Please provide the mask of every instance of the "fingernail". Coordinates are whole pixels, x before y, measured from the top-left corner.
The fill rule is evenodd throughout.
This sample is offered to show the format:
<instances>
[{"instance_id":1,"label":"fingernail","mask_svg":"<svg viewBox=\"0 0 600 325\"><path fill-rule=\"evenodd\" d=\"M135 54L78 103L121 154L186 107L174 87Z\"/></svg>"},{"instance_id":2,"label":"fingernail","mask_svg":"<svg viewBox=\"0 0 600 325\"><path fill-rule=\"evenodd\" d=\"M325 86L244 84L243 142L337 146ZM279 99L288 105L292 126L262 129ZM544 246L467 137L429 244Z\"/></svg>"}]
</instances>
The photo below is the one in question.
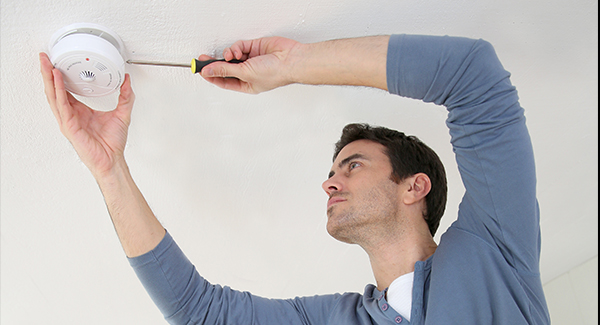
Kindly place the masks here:
<instances>
[{"instance_id":1,"label":"fingernail","mask_svg":"<svg viewBox=\"0 0 600 325\"><path fill-rule=\"evenodd\" d=\"M206 68L202 69L202 75L209 77L211 77L215 74L214 73L212 69L213 68Z\"/></svg>"}]
</instances>

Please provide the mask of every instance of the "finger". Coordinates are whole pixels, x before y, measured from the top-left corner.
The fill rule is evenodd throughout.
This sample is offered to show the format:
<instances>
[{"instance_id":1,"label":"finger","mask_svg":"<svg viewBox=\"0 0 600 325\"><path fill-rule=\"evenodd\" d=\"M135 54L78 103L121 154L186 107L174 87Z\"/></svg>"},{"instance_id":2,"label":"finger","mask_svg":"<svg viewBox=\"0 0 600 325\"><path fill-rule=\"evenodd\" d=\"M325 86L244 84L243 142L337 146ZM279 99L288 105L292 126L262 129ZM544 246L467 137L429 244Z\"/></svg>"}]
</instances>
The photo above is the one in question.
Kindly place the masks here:
<instances>
[{"instance_id":1,"label":"finger","mask_svg":"<svg viewBox=\"0 0 600 325\"><path fill-rule=\"evenodd\" d=\"M128 122L130 121L131 114L135 97L135 95L131 86L131 78L129 74L125 74L125 78L123 83L120 88L120 95L119 97L116 111Z\"/></svg>"},{"instance_id":2,"label":"finger","mask_svg":"<svg viewBox=\"0 0 600 325\"><path fill-rule=\"evenodd\" d=\"M57 109L61 124L68 120L69 116L72 115L72 107L64 85L64 81L62 75L58 69L53 69L53 73L55 89L56 103L56 109Z\"/></svg>"},{"instance_id":3,"label":"finger","mask_svg":"<svg viewBox=\"0 0 600 325\"><path fill-rule=\"evenodd\" d=\"M126 73L125 76L124 81L120 88L120 92L119 101L120 104L130 104L130 103L134 98L134 94L131 85L131 79L130 74Z\"/></svg>"},{"instance_id":4,"label":"finger","mask_svg":"<svg viewBox=\"0 0 600 325\"><path fill-rule=\"evenodd\" d=\"M229 60L235 59L235 56L232 49L230 48L226 48L223 52L223 58L227 61L231 61Z\"/></svg>"},{"instance_id":5,"label":"finger","mask_svg":"<svg viewBox=\"0 0 600 325\"><path fill-rule=\"evenodd\" d=\"M198 58L198 60L202 61L206 61L209 60L214 59L213 57L203 54L204 55L200 55Z\"/></svg>"},{"instance_id":6,"label":"finger","mask_svg":"<svg viewBox=\"0 0 600 325\"><path fill-rule=\"evenodd\" d=\"M43 52L39 54L40 64L40 69L42 76L46 92L47 98L55 100L54 89L54 83L52 71L54 68L47 55L47 54Z\"/></svg>"},{"instance_id":7,"label":"finger","mask_svg":"<svg viewBox=\"0 0 600 325\"><path fill-rule=\"evenodd\" d=\"M231 78L231 77L243 80L247 77L242 63L237 64L224 62L215 62L206 66L200 71L201 75L205 78L212 78L216 77L225 78Z\"/></svg>"},{"instance_id":8,"label":"finger","mask_svg":"<svg viewBox=\"0 0 600 325\"><path fill-rule=\"evenodd\" d=\"M60 124L60 118L58 112L56 108L56 96L55 92L54 79L52 70L54 69L46 53L41 52L39 55L41 72L44 85L44 90L47 100L50 105L52 111L55 116Z\"/></svg>"},{"instance_id":9,"label":"finger","mask_svg":"<svg viewBox=\"0 0 600 325\"><path fill-rule=\"evenodd\" d=\"M233 60L235 59L237 60L244 61L248 59L248 55L240 51L242 50L236 49L228 48L223 51L223 58L227 61Z\"/></svg>"},{"instance_id":10,"label":"finger","mask_svg":"<svg viewBox=\"0 0 600 325\"><path fill-rule=\"evenodd\" d=\"M239 40L233 44L230 48L226 49L230 51L232 58L240 60L245 60L253 56L251 52L252 52L253 44L259 41L257 40ZM226 58L224 52L224 57Z\"/></svg>"}]
</instances>

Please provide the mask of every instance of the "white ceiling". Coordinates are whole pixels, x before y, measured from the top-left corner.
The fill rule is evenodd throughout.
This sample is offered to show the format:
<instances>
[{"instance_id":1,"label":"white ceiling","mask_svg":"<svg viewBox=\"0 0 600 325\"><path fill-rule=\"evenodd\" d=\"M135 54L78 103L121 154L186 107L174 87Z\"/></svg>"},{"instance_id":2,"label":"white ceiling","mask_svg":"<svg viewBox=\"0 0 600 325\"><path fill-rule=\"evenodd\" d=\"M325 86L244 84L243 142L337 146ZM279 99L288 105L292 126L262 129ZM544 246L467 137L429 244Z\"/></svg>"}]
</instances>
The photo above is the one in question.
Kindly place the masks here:
<instances>
[{"instance_id":1,"label":"white ceiling","mask_svg":"<svg viewBox=\"0 0 600 325\"><path fill-rule=\"evenodd\" d=\"M467 0L395 1L305 0L210 1L174 0L135 1L3 0L1 4L1 323L12 324L158 324L164 323L127 263L94 180L59 131L44 96L37 58L55 30L75 22L93 22L109 27L121 36L130 58L186 62L201 53L216 54L236 40L275 35L286 36L306 43L328 39L389 33L444 34L485 39L493 43L506 69L510 71L526 112L536 154L543 235L541 268L544 283L598 254L598 2L594 0L495 1ZM449 201L441 232L454 220L463 189L456 168L444 122L445 109L365 88L291 86L255 96L233 93L216 88L186 69L128 66L137 97L126 155L134 176L156 214L207 280L268 297L281 297L361 290L373 279L366 254L359 248L340 243L329 237L325 229L325 196L320 187L330 168L332 149L344 124L357 121L383 125L417 135L439 152L448 170L450 186ZM116 96L84 100L95 108L109 110L116 102Z\"/></svg>"}]
</instances>

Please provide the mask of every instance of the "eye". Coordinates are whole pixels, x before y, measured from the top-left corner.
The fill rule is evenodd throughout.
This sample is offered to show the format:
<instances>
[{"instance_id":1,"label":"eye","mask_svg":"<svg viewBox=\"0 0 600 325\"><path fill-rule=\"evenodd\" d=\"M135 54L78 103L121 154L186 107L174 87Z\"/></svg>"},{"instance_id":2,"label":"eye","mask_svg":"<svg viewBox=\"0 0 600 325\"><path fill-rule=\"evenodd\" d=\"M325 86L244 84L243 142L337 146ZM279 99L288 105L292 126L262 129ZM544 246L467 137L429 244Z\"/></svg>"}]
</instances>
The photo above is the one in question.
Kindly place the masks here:
<instances>
[{"instance_id":1,"label":"eye","mask_svg":"<svg viewBox=\"0 0 600 325\"><path fill-rule=\"evenodd\" d=\"M357 167L361 166L362 165L358 162L352 162L347 166L349 166L349 170L352 170Z\"/></svg>"}]
</instances>

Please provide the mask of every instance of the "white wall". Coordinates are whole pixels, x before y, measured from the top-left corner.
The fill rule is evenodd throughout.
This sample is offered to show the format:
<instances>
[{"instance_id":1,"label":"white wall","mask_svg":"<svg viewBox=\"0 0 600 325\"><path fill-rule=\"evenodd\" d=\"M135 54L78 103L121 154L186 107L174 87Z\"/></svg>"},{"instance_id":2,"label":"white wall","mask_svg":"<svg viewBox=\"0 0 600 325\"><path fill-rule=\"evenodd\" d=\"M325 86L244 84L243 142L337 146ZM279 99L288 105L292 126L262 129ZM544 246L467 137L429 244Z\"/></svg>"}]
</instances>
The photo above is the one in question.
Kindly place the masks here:
<instances>
[{"instance_id":1,"label":"white wall","mask_svg":"<svg viewBox=\"0 0 600 325\"><path fill-rule=\"evenodd\" d=\"M556 278L544 285L544 289L552 322L555 325L568 325L572 324L587 325L598 325L598 256L595 257Z\"/></svg>"},{"instance_id":2,"label":"white wall","mask_svg":"<svg viewBox=\"0 0 600 325\"><path fill-rule=\"evenodd\" d=\"M239 39L278 35L308 42L337 38L394 33L448 35L487 39L493 44L505 68L510 71L525 111L536 157L542 232L541 281L545 283L598 255L598 0L380 0L253 0L1 0L1 86L0 90L1 178L0 231L1 287L0 324L164 324L164 320L134 275L125 258L96 183L59 130L45 98L37 58L56 30L74 22L98 23L115 31L122 39L131 59L185 62L202 53L219 55L224 47ZM330 169L332 148L345 123L360 122L382 125L416 135L438 152L448 171L449 201L439 234L455 219L463 190L445 123L446 109L364 88L289 86L253 97L217 89L186 69L128 66L136 96L126 155L133 175L157 216L208 280L271 298L361 290L373 280L368 258L360 248L336 242L325 231L326 196L320 186ZM83 100L99 110L112 109L117 97Z\"/></svg>"}]
</instances>

